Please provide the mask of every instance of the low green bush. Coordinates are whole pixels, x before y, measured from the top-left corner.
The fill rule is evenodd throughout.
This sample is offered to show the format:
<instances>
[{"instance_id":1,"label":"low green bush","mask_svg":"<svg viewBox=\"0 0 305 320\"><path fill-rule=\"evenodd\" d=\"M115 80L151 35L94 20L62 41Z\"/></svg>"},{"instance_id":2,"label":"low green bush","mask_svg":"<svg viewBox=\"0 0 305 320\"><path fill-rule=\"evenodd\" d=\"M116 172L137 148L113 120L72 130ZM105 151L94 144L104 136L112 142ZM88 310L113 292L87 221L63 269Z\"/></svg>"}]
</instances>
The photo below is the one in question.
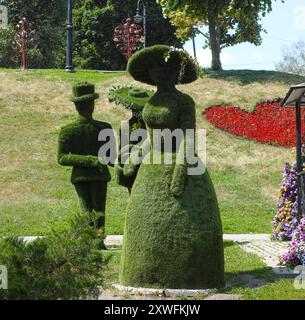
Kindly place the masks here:
<instances>
[{"instance_id":1,"label":"low green bush","mask_svg":"<svg viewBox=\"0 0 305 320\"><path fill-rule=\"evenodd\" d=\"M89 217L84 214L78 214L71 222L68 228L61 232L54 231L47 237L39 239L31 243L27 244L17 238L6 239L0 242L0 265L5 265L8 270L8 290L0 290L0 299L31 300L44 300L63 299L96 298L99 292L99 287L103 284L102 267L107 262L103 257L102 253L99 249L100 241L94 228L89 226Z\"/></svg>"},{"instance_id":2,"label":"low green bush","mask_svg":"<svg viewBox=\"0 0 305 320\"><path fill-rule=\"evenodd\" d=\"M16 51L13 47L13 43L15 38L15 32L14 28L11 26L7 29L1 29L0 27L0 67L18 67L20 63L20 60Z\"/></svg>"}]
</instances>

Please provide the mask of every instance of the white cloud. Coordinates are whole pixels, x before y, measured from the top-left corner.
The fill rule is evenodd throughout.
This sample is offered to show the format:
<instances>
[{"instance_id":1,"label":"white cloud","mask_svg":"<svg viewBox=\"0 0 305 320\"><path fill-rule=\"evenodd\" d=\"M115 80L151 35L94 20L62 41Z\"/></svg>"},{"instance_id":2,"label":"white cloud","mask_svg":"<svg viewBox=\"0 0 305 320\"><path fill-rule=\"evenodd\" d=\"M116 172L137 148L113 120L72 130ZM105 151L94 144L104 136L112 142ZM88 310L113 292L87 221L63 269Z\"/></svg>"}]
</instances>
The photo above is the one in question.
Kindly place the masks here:
<instances>
[{"instance_id":1,"label":"white cloud","mask_svg":"<svg viewBox=\"0 0 305 320\"><path fill-rule=\"evenodd\" d=\"M209 49L201 49L197 50L197 59L200 65L205 66L206 66L210 65L212 57L211 52Z\"/></svg>"},{"instance_id":2,"label":"white cloud","mask_svg":"<svg viewBox=\"0 0 305 320\"><path fill-rule=\"evenodd\" d=\"M252 52L251 54L251 58L255 60L262 60L263 59L263 55L260 53L256 52Z\"/></svg>"},{"instance_id":3,"label":"white cloud","mask_svg":"<svg viewBox=\"0 0 305 320\"><path fill-rule=\"evenodd\" d=\"M232 55L226 51L223 51L221 54L221 59L223 64L225 64L230 63L234 61L234 59Z\"/></svg>"},{"instance_id":4,"label":"white cloud","mask_svg":"<svg viewBox=\"0 0 305 320\"><path fill-rule=\"evenodd\" d=\"M293 25L295 29L300 29L305 30L305 5L299 5L295 7L293 12L295 16L294 20Z\"/></svg>"},{"instance_id":5,"label":"white cloud","mask_svg":"<svg viewBox=\"0 0 305 320\"><path fill-rule=\"evenodd\" d=\"M209 49L197 49L197 59L200 65L203 66L210 66L211 64L212 57L211 50ZM230 63L235 60L234 59L232 55L226 51L222 51L221 56L221 60L223 65L224 64ZM192 55L193 55L193 51L189 49L188 52Z\"/></svg>"}]
</instances>

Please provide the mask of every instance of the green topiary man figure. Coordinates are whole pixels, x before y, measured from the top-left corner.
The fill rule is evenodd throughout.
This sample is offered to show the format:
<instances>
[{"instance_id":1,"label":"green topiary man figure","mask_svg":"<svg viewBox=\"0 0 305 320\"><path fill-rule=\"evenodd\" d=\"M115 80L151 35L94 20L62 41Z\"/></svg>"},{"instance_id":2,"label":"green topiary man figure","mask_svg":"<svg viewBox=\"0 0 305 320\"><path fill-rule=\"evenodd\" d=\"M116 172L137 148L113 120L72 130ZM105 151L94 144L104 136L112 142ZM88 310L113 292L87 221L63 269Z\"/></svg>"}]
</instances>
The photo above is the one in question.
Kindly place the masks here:
<instances>
[{"instance_id":1,"label":"green topiary man figure","mask_svg":"<svg viewBox=\"0 0 305 320\"><path fill-rule=\"evenodd\" d=\"M105 210L107 189L107 185L111 178L107 165L100 162L98 157L100 148L108 141L98 141L99 134L102 130L107 129L112 133L112 128L110 124L95 120L91 117L94 111L94 101L100 96L95 92L94 85L86 82L76 84L73 88L73 94L71 101L75 103L76 109L79 114L78 120L62 128L59 135L58 154L58 161L60 165L73 167L71 181L74 185L80 201L81 209L90 213L95 212L99 216L90 222L97 227L102 237L104 235L105 221Z\"/></svg>"},{"instance_id":2,"label":"green topiary man figure","mask_svg":"<svg viewBox=\"0 0 305 320\"><path fill-rule=\"evenodd\" d=\"M149 100L143 110L143 118L146 124L149 137L141 146L134 149L129 155L129 162L122 163L124 177L132 177L138 171L131 193L127 207L120 275L120 283L125 286L182 289L195 289L218 288L224 286L224 259L221 221L216 194L208 172L203 170L198 174L189 175L189 169L194 167L186 161L191 138L187 133L194 132L196 125L196 113L195 104L191 97L177 90L174 85L190 83L198 79L198 69L187 53L160 44L139 51L132 56L128 64L128 71L134 79L157 87L157 91ZM160 129L173 132L178 130L182 135L182 140L170 149L165 144L155 144L154 135ZM158 163L150 161L157 155L162 160ZM173 163L169 164L164 159L170 155ZM142 160L141 165L138 160Z\"/></svg>"}]
</instances>

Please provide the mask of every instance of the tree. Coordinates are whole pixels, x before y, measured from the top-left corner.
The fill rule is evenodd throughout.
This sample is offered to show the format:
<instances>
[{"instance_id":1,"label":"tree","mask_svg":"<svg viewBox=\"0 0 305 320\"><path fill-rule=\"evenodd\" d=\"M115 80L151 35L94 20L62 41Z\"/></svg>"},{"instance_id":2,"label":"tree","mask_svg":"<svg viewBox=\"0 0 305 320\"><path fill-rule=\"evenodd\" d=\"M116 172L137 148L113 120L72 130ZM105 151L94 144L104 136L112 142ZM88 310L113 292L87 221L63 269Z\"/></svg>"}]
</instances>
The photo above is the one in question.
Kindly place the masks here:
<instances>
[{"instance_id":1,"label":"tree","mask_svg":"<svg viewBox=\"0 0 305 320\"><path fill-rule=\"evenodd\" d=\"M137 0L74 0L73 14L74 22L74 42L75 66L91 69L108 69L112 70L125 68L126 60L117 50L113 41L113 30L124 18L135 16ZM0 65L7 67L17 67L16 58L10 58L11 46L10 39L19 20L24 17L32 24L35 31L35 37L32 47L28 48L27 55L30 68L63 68L65 64L66 32L66 22L67 0L50 0L46 1L38 0L4 0L3 3L8 9L10 29L1 31L0 48ZM158 43L164 43L181 47L183 43L175 36L176 28L162 15L162 7L154 1L146 1L148 13L148 27L147 44L152 45Z\"/></svg>"},{"instance_id":2,"label":"tree","mask_svg":"<svg viewBox=\"0 0 305 320\"><path fill-rule=\"evenodd\" d=\"M305 75L305 42L303 41L298 41L291 46L289 47L285 47L283 50L283 58L281 62L276 65L276 70L286 72L293 73L301 75Z\"/></svg>"},{"instance_id":3,"label":"tree","mask_svg":"<svg viewBox=\"0 0 305 320\"><path fill-rule=\"evenodd\" d=\"M206 39L205 47L209 47L212 52L212 70L222 70L220 55L222 49L244 42L249 42L255 45L259 45L262 43L261 32L265 31L262 26L261 21L264 16L272 10L272 0L178 0L156 0L162 5L164 13L178 29L178 37L185 41L196 34L201 33ZM200 31L198 26L207 26L207 32ZM284 2L284 0L279 1Z\"/></svg>"},{"instance_id":4,"label":"tree","mask_svg":"<svg viewBox=\"0 0 305 320\"><path fill-rule=\"evenodd\" d=\"M46 1L36 0L4 0L3 3L8 9L8 18L11 28L15 28L20 19L24 17L30 22L35 30L35 46L34 46L28 50L28 58L30 67L50 68L51 67L63 67L65 59L64 60L65 48L65 29L66 7L66 0L50 0Z\"/></svg>"},{"instance_id":5,"label":"tree","mask_svg":"<svg viewBox=\"0 0 305 320\"><path fill-rule=\"evenodd\" d=\"M133 0L75 0L73 13L74 21L75 64L80 67L90 69L100 69L117 70L126 68L126 59L116 48L113 39L114 28L126 18L135 16L137 1ZM148 14L147 21L147 27L148 31L147 38L147 45L151 45L159 43L164 43L181 47L182 43L175 35L176 28L167 19L163 18L162 7L153 1L146 1Z\"/></svg>"}]
</instances>

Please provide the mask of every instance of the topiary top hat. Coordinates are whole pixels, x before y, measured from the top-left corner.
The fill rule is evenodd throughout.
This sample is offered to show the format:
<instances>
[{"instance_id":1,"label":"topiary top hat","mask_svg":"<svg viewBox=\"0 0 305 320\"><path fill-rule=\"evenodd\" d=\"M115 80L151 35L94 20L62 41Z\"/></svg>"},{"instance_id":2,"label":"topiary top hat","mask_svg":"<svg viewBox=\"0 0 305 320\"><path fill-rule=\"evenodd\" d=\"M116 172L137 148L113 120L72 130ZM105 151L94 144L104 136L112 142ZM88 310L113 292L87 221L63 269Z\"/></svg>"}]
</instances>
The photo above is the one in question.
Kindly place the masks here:
<instances>
[{"instance_id":1,"label":"topiary top hat","mask_svg":"<svg viewBox=\"0 0 305 320\"><path fill-rule=\"evenodd\" d=\"M162 66L170 68L173 72L177 72L176 84L185 84L190 83L194 81L198 78L198 69L194 60L190 57L188 53L165 45L155 45L136 52L130 59L128 63L127 70L132 77L136 80L147 84L156 85L156 84L151 78L148 70L154 66Z\"/></svg>"},{"instance_id":2,"label":"topiary top hat","mask_svg":"<svg viewBox=\"0 0 305 320\"><path fill-rule=\"evenodd\" d=\"M72 90L73 94L71 98L71 101L75 103L79 102L83 102L97 99L99 98L99 94L97 93L95 93L95 86L92 84L87 82L83 82L81 83L77 83L77 84L73 86Z\"/></svg>"}]
</instances>

